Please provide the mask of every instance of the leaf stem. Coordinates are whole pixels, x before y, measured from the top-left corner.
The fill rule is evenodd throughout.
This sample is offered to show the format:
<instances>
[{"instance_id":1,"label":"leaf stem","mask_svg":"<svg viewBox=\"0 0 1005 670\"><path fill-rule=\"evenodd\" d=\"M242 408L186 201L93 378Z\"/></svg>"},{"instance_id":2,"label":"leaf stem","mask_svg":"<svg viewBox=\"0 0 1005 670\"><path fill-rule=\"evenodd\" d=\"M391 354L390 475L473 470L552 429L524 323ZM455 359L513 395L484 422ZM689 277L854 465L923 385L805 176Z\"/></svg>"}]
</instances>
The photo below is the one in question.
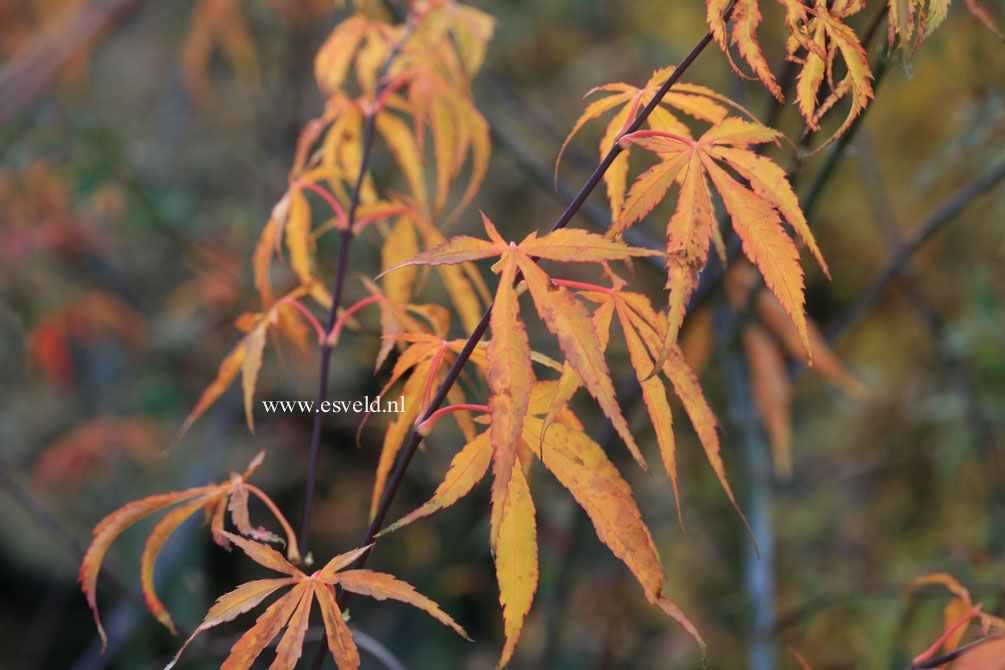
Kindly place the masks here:
<instances>
[{"instance_id":1,"label":"leaf stem","mask_svg":"<svg viewBox=\"0 0 1005 670\"><path fill-rule=\"evenodd\" d=\"M341 331L351 315L368 305L378 301L380 298L377 296L370 296L357 302L344 311L338 318L336 322L325 338L329 346L334 346L338 339Z\"/></svg>"}]
</instances>

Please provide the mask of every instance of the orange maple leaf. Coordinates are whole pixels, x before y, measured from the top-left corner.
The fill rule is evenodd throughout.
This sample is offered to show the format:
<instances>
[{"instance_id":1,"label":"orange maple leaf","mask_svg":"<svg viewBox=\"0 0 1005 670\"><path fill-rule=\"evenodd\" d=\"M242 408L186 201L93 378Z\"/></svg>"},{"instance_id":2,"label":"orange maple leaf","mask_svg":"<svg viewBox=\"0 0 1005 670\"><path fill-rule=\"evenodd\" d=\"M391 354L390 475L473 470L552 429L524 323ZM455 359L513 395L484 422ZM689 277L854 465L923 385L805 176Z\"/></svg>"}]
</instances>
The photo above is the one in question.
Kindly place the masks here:
<instances>
[{"instance_id":1,"label":"orange maple leaf","mask_svg":"<svg viewBox=\"0 0 1005 670\"><path fill-rule=\"evenodd\" d=\"M536 456L571 494L591 519L598 536L629 569L640 584L648 601L679 622L703 646L697 630L677 606L663 595L664 575L652 537L642 518L629 486L598 444L587 436L577 418L565 407L556 413L555 422L546 433L542 416L548 412L558 387L556 381L541 381L534 384L527 400L527 414L523 418L517 442L498 446L491 439L493 420L489 429L468 442L454 457L444 480L427 503L384 530L381 535L386 534L453 504L468 493L485 475L491 464L493 471L493 490L490 523L490 545L495 559L506 640L498 667L502 667L510 660L535 594L539 575L537 556L535 511L526 476L530 455Z\"/></svg>"},{"instance_id":2,"label":"orange maple leaf","mask_svg":"<svg viewBox=\"0 0 1005 670\"><path fill-rule=\"evenodd\" d=\"M370 549L371 545L336 556L323 567L308 576L269 546L225 532L225 537L243 550L256 563L287 576L247 582L219 598L193 633L164 670L172 668L193 639L202 632L250 611L279 589L289 586L290 590L264 610L254 625L239 638L222 664L220 670L241 670L249 668L280 632L286 629L276 648L276 657L270 667L276 670L292 670L300 657L313 603L316 599L322 616L329 649L340 670L355 670L360 664L359 653L336 601L333 586L380 600L395 599L423 610L467 639L465 631L433 601L415 591L412 586L387 574L363 569L346 570L357 558Z\"/></svg>"},{"instance_id":3,"label":"orange maple leaf","mask_svg":"<svg viewBox=\"0 0 1005 670\"><path fill-rule=\"evenodd\" d=\"M621 216L608 232L608 236L617 236L652 209L676 181L681 181L677 207L667 226L669 313L667 342L675 341L689 300L698 283L698 273L704 265L710 244L714 242L723 260L726 254L716 223L707 177L711 179L722 199L745 253L759 268L767 284L792 319L807 351L810 347L804 307L803 274L797 249L782 225L782 215L806 243L826 273L827 268L783 170L770 160L749 150L749 145L777 140L782 134L765 126L731 117L712 127L697 140L661 131L641 131L624 136L621 143L638 145L657 154L662 160L640 176L633 185ZM750 183L748 187L743 185L719 164L729 166Z\"/></svg>"}]
</instances>

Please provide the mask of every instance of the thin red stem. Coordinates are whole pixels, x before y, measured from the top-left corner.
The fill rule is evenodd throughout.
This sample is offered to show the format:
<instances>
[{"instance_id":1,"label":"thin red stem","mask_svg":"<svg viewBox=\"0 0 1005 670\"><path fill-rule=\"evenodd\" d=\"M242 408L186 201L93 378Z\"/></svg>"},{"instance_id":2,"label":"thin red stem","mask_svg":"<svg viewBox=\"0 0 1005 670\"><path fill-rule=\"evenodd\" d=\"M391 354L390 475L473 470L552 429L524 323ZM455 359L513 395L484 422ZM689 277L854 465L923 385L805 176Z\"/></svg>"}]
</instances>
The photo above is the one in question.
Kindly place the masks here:
<instances>
[{"instance_id":1,"label":"thin red stem","mask_svg":"<svg viewBox=\"0 0 1005 670\"><path fill-rule=\"evenodd\" d=\"M422 401L422 412L427 407L432 391L432 385L445 353L449 347L448 341L443 341L440 346L431 363L429 372L423 394Z\"/></svg>"},{"instance_id":2,"label":"thin red stem","mask_svg":"<svg viewBox=\"0 0 1005 670\"><path fill-rule=\"evenodd\" d=\"M297 299L287 296L278 301L277 306L284 304L290 304L303 314L308 321L314 328L316 332L319 346L323 344L324 340L324 331L320 323L314 315L301 303Z\"/></svg>"},{"instance_id":3,"label":"thin red stem","mask_svg":"<svg viewBox=\"0 0 1005 670\"><path fill-rule=\"evenodd\" d=\"M376 211L360 218L353 224L353 232L358 235L369 223L382 218L387 218L395 215L404 213L409 211L409 207L395 207Z\"/></svg>"},{"instance_id":4,"label":"thin red stem","mask_svg":"<svg viewBox=\"0 0 1005 670\"><path fill-rule=\"evenodd\" d=\"M357 302L344 311L339 317L325 340L330 347L336 342L342 329L347 320L356 312L368 305L380 300L380 296L370 296Z\"/></svg>"},{"instance_id":5,"label":"thin red stem","mask_svg":"<svg viewBox=\"0 0 1005 670\"><path fill-rule=\"evenodd\" d=\"M449 413L457 411L476 411L486 413L490 411L488 406L483 404L465 404L461 403L441 408L432 413L424 420L416 426L416 431L425 437L430 433L432 428L441 417Z\"/></svg>"},{"instance_id":6,"label":"thin red stem","mask_svg":"<svg viewBox=\"0 0 1005 670\"><path fill-rule=\"evenodd\" d=\"M575 281L571 280L557 279L552 278L552 283L570 288L604 293L609 295L613 293L613 289L589 283Z\"/></svg>"},{"instance_id":7,"label":"thin red stem","mask_svg":"<svg viewBox=\"0 0 1005 670\"><path fill-rule=\"evenodd\" d=\"M294 184L295 187L307 188L318 194L329 204L336 216L338 224L337 226L339 230L344 230L348 228L348 221L347 214L338 202L330 192L315 182L307 181L299 181Z\"/></svg>"},{"instance_id":8,"label":"thin red stem","mask_svg":"<svg viewBox=\"0 0 1005 670\"><path fill-rule=\"evenodd\" d=\"M932 657L945 642L952 635L962 626L966 624L980 613L982 605L978 604L956 622L928 649L912 659L912 665L917 665L922 663Z\"/></svg>"},{"instance_id":9,"label":"thin red stem","mask_svg":"<svg viewBox=\"0 0 1005 670\"><path fill-rule=\"evenodd\" d=\"M671 132L652 130L639 130L634 132L624 134L620 137L619 141L625 140L630 141L636 138L651 137L661 137L673 140L691 146L695 146L695 141L686 137Z\"/></svg>"}]
</instances>

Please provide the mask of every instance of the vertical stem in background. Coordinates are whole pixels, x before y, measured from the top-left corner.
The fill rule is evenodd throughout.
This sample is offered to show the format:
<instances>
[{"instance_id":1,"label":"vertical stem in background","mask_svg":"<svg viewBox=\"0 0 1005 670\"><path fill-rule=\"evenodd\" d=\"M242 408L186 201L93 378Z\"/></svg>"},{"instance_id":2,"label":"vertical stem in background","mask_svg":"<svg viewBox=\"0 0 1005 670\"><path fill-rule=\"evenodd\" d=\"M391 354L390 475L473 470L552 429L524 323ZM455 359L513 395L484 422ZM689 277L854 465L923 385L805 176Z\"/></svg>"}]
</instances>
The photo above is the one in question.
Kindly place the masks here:
<instances>
[{"instance_id":1,"label":"vertical stem in background","mask_svg":"<svg viewBox=\"0 0 1005 670\"><path fill-rule=\"evenodd\" d=\"M722 360L727 400L727 416L737 432L743 469L747 476L747 513L751 528L759 546L760 557L752 544L747 543L744 561L744 587L751 612L746 654L749 670L772 670L777 667L777 647L773 634L776 615L776 587L774 571L774 533L772 515L772 467L768 445L762 430L761 423L749 392L749 378L742 351L739 347L737 317L726 305L719 305L716 310L717 331L720 335L718 345Z\"/></svg>"}]
</instances>

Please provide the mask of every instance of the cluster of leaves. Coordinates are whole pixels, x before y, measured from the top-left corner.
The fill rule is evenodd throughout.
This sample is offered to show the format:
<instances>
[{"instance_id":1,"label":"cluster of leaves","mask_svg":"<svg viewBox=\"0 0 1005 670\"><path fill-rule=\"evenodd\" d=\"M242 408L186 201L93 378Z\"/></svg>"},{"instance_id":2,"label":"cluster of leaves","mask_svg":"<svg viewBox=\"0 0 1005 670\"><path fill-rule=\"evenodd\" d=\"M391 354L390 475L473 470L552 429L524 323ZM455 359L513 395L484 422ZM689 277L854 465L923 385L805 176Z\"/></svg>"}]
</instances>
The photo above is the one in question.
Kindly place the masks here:
<instances>
[{"instance_id":1,"label":"cluster of leaves","mask_svg":"<svg viewBox=\"0 0 1005 670\"><path fill-rule=\"evenodd\" d=\"M789 33L786 49L788 59L801 65L796 92L797 104L806 122L807 131L819 129L821 119L845 97L851 100L847 116L824 146L845 132L873 97L872 74L862 42L847 21L866 7L866 0L847 0L827 1L779 0L785 11L785 23ZM758 41L756 31L762 19L758 0L707 0L707 20L714 38L728 58L734 70L742 76L746 76L732 58L730 48L734 45L758 78L779 101L784 101L783 91L772 73ZM908 58L946 17L950 4L949 0L890 0L883 11L889 11L888 32L890 49L898 46ZM966 0L965 4L972 14L993 31L998 32L989 14L976 0ZM826 81L828 94L822 96L821 89Z\"/></svg>"},{"instance_id":2,"label":"cluster of leaves","mask_svg":"<svg viewBox=\"0 0 1005 670\"><path fill-rule=\"evenodd\" d=\"M539 575L532 465L536 458L570 493L591 520L599 538L637 579L648 602L675 619L700 643L699 631L664 593L665 572L629 484L568 405L579 387L586 388L640 467L648 467L617 401L605 353L616 315L680 512L676 448L667 382L680 399L724 492L736 507L720 452L717 421L678 342L685 311L711 249L727 260L712 193L718 193L745 254L764 280L741 282L739 306L753 293L760 317L791 357L810 363L812 350L820 369L851 393L862 394L805 314L803 273L794 236L803 241L825 273L829 272L784 170L756 149L784 138L734 102L704 86L681 84L654 100L674 68L659 69L643 87L619 83L600 86L608 95L589 104L570 135L605 112L617 109L600 144L601 155L615 156L604 176L613 224L606 236L566 228L509 242L483 213L484 238L445 234L471 201L485 174L490 152L488 125L471 100L470 83L482 63L494 21L481 11L445 0L414 1L408 21L394 26L357 13L336 26L315 59L315 76L325 99L324 112L302 129L284 197L273 208L251 259L261 309L241 315L236 326L244 333L184 422L179 437L241 376L247 424L253 430L253 399L267 339L282 336L306 351L313 328L319 346L335 346L362 307L378 306L382 343L374 367L394 361L385 392L400 384L405 410L387 425L376 472L371 515L385 496L390 471L409 435L429 436L439 417L451 412L465 441L431 500L384 531L391 532L459 501L492 469L489 545L495 561L506 638L498 666L510 661L537 589ZM233 647L224 667L246 667L285 629L273 667L292 669L300 655L313 602L317 598L331 652L341 668L356 668L360 661L335 598L334 588L412 603L464 635L464 631L432 602L389 575L348 568L367 555L370 545L340 555L311 575L302 571L291 528L266 495L246 481L261 457L242 475L216 485L146 498L114 512L97 526L80 577L96 618L95 585L103 554L120 531L148 514L179 504L154 528L142 558L144 593L151 611L170 629L174 626L153 590L153 566L161 545L183 520L205 508L216 543L237 545L253 560L286 576L246 583L220 598L194 634L234 619L289 585ZM810 130L846 95L852 108L836 134L843 133L873 95L865 51L845 20L864 7L853 0L808 5L784 1L791 33L786 53L804 62L795 97ZM652 212L676 185L676 207L666 227L667 306L665 313L630 285L611 265L661 253L625 244L623 233ZM365 296L345 309L328 289L316 256L321 238L339 232L344 246L359 234L374 237L381 246L381 275L361 280ZM760 18L756 0L742 0L733 5L731 41L777 97L782 97L753 35ZM783 356L777 343L757 327L748 327L743 336L752 359L773 361L753 375L755 384L780 386ZM762 393L781 470L788 452L786 387ZM249 491L269 505L286 534L287 559L264 544L281 538L249 523L247 505ZM561 362L532 348L520 306L524 293L563 355ZM371 143L380 138L403 177L404 193L382 186L368 166ZM595 263L609 285L587 284L547 272L541 263ZM453 307L419 302L429 266L439 275ZM485 307L491 310L489 343L449 338L453 316L469 332L477 332ZM725 2L709 0L709 20L714 38L728 52ZM459 360L473 362L471 385L447 385L447 367ZM629 154L637 146L657 161L629 184ZM476 263L489 259L498 281L493 295ZM452 405L433 412L433 389L440 387ZM224 15L235 10L232 2L206 2ZM327 331L313 312L327 309L332 317ZM240 535L223 530L227 508ZM648 110L645 130L632 123L642 109ZM846 72L835 77L838 55ZM710 126L697 133L692 120Z\"/></svg>"}]
</instances>

